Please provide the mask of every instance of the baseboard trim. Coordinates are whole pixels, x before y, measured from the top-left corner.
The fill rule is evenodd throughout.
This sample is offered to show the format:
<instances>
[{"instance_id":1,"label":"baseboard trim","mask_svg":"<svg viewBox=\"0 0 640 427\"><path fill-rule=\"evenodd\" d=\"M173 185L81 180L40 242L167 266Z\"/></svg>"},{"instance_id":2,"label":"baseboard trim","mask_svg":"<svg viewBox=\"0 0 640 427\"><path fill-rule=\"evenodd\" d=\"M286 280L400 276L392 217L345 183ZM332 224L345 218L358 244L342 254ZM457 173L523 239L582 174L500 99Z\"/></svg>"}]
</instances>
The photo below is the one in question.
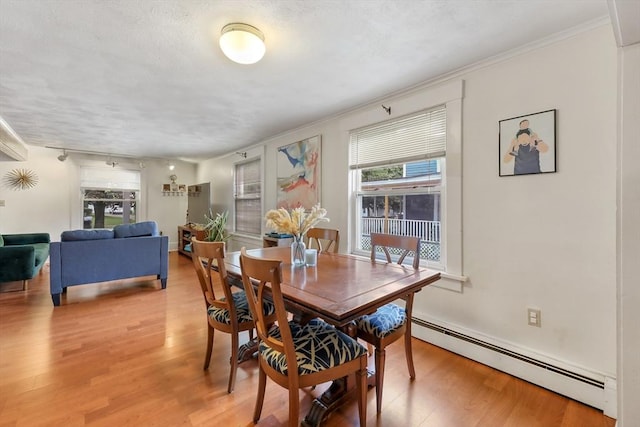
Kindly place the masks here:
<instances>
[{"instance_id":1,"label":"baseboard trim","mask_svg":"<svg viewBox=\"0 0 640 427\"><path fill-rule=\"evenodd\" d=\"M480 337L472 331L465 331L430 319L425 321L424 316L414 314L412 333L415 337L423 340L537 385L599 409L603 410L605 415L616 418L616 396L615 379L601 374L564 366L560 363L553 363L541 357L527 355L525 351L513 345L498 345Z\"/></svg>"}]
</instances>

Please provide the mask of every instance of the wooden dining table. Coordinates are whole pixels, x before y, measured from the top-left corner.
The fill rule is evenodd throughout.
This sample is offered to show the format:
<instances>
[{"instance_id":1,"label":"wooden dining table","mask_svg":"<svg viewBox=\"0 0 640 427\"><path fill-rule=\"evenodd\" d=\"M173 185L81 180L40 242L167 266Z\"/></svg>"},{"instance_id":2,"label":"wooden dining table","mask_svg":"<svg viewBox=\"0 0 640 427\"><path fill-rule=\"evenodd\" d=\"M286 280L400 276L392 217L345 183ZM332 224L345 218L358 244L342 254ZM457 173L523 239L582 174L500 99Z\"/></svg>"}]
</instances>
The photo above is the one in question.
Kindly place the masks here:
<instances>
[{"instance_id":1,"label":"wooden dining table","mask_svg":"<svg viewBox=\"0 0 640 427\"><path fill-rule=\"evenodd\" d=\"M283 261L281 289L286 308L301 319L318 317L354 336L353 321L361 316L375 312L379 307L422 289L440 278L440 272L424 268L415 269L409 265L400 265L380 260L373 261L368 257L344 254L319 253L316 266L292 267L290 259L290 249L284 246L246 250L252 256ZM331 411L341 405L348 396L348 386L346 379L341 382L336 382L320 397L314 400L311 410L302 423L306 426L318 426ZM228 252L225 257L225 264L230 282L241 285L240 252Z\"/></svg>"}]
</instances>

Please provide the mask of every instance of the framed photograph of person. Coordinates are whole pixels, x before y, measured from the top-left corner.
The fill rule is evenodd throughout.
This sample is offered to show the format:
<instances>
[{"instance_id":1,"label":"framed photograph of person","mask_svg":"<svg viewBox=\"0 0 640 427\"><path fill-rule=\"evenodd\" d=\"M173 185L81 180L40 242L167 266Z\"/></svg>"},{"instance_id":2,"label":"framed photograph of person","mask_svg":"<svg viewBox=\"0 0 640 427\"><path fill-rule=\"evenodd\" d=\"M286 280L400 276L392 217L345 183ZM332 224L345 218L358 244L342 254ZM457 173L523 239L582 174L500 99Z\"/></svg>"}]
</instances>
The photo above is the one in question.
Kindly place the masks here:
<instances>
[{"instance_id":1,"label":"framed photograph of person","mask_svg":"<svg viewBox=\"0 0 640 427\"><path fill-rule=\"evenodd\" d=\"M499 176L507 176L549 173L556 172L556 109L520 116L499 121Z\"/></svg>"}]
</instances>

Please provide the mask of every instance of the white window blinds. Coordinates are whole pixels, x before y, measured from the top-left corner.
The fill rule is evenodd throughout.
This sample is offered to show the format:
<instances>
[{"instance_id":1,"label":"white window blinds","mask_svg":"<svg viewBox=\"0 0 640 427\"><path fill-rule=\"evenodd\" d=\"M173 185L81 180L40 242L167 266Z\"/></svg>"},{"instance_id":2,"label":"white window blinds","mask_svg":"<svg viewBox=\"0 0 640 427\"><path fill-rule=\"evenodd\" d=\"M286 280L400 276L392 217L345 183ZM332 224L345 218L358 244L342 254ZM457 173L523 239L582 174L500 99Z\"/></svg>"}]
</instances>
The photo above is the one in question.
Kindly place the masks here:
<instances>
[{"instance_id":1,"label":"white window blinds","mask_svg":"<svg viewBox=\"0 0 640 427\"><path fill-rule=\"evenodd\" d=\"M444 156L446 151L446 110L443 106L434 109L409 116L355 130L350 135L350 169L357 169L402 163Z\"/></svg>"},{"instance_id":2,"label":"white window blinds","mask_svg":"<svg viewBox=\"0 0 640 427\"><path fill-rule=\"evenodd\" d=\"M85 188L113 189L126 190L140 190L140 172L137 171L109 168L82 167L80 171L80 187Z\"/></svg>"},{"instance_id":3,"label":"white window blinds","mask_svg":"<svg viewBox=\"0 0 640 427\"><path fill-rule=\"evenodd\" d=\"M260 159L235 165L235 231L239 233L255 234L259 235L261 232L262 217L261 212L261 182Z\"/></svg>"}]
</instances>

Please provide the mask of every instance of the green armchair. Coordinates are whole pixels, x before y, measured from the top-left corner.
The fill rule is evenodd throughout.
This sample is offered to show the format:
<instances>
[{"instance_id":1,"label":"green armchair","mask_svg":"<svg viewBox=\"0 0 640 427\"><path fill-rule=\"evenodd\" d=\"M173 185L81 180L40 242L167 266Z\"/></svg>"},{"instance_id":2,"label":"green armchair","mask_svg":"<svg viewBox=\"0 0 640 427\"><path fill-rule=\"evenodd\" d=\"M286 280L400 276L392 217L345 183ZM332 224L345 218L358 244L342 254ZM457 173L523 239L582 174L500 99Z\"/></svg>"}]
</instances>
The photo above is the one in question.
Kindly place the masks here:
<instances>
[{"instance_id":1,"label":"green armchair","mask_svg":"<svg viewBox=\"0 0 640 427\"><path fill-rule=\"evenodd\" d=\"M23 281L23 290L26 289L26 282L37 274L40 270L49 256L49 249L50 237L48 233L30 233L26 234L0 234L0 283L4 282Z\"/></svg>"}]
</instances>

